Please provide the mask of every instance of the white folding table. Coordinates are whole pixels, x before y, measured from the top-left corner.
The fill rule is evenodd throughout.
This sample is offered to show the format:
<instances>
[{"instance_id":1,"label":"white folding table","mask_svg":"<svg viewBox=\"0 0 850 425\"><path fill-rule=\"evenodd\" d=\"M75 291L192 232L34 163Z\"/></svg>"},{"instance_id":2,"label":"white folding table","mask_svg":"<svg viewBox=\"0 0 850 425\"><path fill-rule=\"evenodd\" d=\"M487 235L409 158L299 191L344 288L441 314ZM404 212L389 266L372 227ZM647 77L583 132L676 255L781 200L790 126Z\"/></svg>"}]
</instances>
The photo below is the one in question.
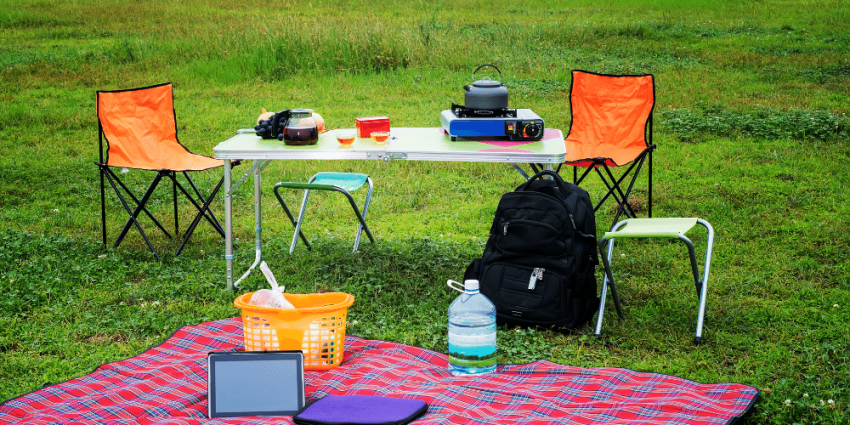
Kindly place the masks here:
<instances>
[{"instance_id":1,"label":"white folding table","mask_svg":"<svg viewBox=\"0 0 850 425\"><path fill-rule=\"evenodd\" d=\"M550 170L553 164L564 163L565 147L562 131L555 129L546 129L543 139L539 141L521 141L515 142L496 140L452 141L442 128L392 128L390 138L386 144L378 144L370 139L357 139L351 146L341 146L336 140L336 132L341 130L331 130L320 135L317 144L306 146L289 146L276 139L261 139L251 130L239 130L235 136L217 145L214 149L214 157L224 160L225 222L225 254L228 289L232 289L260 263L262 258L261 215L261 172L273 160L361 160L376 159L386 161L399 160L475 162L508 163L512 164L525 163L541 164ZM256 248L255 261L237 281L233 282L232 221L232 194L253 173L254 180L255 226ZM234 185L231 176L232 162L238 160L253 160L253 164Z\"/></svg>"}]
</instances>

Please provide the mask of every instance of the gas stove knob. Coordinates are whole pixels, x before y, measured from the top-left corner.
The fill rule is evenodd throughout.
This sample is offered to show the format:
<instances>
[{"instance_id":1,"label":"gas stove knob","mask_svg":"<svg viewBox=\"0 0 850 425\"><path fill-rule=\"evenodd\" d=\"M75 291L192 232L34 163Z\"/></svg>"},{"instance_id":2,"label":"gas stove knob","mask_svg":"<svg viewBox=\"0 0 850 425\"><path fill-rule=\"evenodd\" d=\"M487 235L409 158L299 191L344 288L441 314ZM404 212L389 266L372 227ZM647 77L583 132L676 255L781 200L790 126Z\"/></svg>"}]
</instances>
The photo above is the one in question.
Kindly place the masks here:
<instances>
[{"instance_id":1,"label":"gas stove knob","mask_svg":"<svg viewBox=\"0 0 850 425\"><path fill-rule=\"evenodd\" d=\"M538 123L532 122L526 125L523 129L523 133L524 137L535 139L540 137L542 134L542 127Z\"/></svg>"}]
</instances>

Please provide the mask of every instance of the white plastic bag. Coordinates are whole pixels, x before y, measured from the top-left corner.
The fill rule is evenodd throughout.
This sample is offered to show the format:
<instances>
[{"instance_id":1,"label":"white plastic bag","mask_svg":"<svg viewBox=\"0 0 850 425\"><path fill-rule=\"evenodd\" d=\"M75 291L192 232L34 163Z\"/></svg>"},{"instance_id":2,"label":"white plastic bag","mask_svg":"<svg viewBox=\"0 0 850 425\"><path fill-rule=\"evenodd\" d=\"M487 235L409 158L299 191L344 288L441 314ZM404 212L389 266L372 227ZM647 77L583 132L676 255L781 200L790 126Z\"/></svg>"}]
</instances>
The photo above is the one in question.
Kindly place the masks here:
<instances>
[{"instance_id":1,"label":"white plastic bag","mask_svg":"<svg viewBox=\"0 0 850 425\"><path fill-rule=\"evenodd\" d=\"M264 260L260 265L260 269L266 277L272 289L261 289L255 292L250 299L249 304L257 306L284 309L296 309L285 297L283 293L286 287L279 286L274 276Z\"/></svg>"},{"instance_id":2,"label":"white plastic bag","mask_svg":"<svg viewBox=\"0 0 850 425\"><path fill-rule=\"evenodd\" d=\"M293 308L281 293L276 290L260 289L253 294L249 302L249 304L262 307L279 308ZM290 307L285 307L288 303Z\"/></svg>"}]
</instances>

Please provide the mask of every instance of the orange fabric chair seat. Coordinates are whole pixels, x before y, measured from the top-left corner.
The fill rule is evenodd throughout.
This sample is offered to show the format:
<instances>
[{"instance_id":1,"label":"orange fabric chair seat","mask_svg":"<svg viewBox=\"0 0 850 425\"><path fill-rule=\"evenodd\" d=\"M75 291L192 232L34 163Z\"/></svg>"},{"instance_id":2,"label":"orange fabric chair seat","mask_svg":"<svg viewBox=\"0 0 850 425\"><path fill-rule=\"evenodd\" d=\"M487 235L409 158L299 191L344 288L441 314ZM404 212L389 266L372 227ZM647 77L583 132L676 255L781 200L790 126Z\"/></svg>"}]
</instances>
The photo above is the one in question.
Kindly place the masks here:
<instances>
[{"instance_id":1,"label":"orange fabric chair seat","mask_svg":"<svg viewBox=\"0 0 850 425\"><path fill-rule=\"evenodd\" d=\"M194 171L200 171L223 166L223 160L215 159L202 155L184 152L165 153L165 150L155 152L157 155L134 155L132 158L141 160L130 160L126 157L114 155L115 150L110 150L110 156L106 165L113 167L117 167L148 170Z\"/></svg>"},{"instance_id":2,"label":"orange fabric chair seat","mask_svg":"<svg viewBox=\"0 0 850 425\"><path fill-rule=\"evenodd\" d=\"M578 140L572 140L568 138L564 140L566 146L565 163L570 165L580 167L601 166L602 159L606 165L612 167L619 167L634 161L637 158L646 150L646 144L617 149L615 153L611 151L601 153L598 145L591 144Z\"/></svg>"}]
</instances>

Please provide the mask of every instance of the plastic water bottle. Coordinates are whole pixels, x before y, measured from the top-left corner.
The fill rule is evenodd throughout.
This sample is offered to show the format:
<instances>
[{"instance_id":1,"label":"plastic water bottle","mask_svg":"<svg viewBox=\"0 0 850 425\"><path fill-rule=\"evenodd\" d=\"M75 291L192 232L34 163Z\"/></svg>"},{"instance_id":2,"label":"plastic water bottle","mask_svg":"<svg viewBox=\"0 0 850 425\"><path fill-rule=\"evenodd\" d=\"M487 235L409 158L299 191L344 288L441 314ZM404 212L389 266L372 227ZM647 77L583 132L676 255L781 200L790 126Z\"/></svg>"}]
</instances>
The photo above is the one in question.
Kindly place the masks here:
<instances>
[{"instance_id":1,"label":"plastic water bottle","mask_svg":"<svg viewBox=\"0 0 850 425\"><path fill-rule=\"evenodd\" d=\"M448 280L448 286L463 293L454 300L449 308L449 331L448 335L449 355L449 371L456 376L466 376L494 372L496 368L497 354L496 309L492 302L485 296L479 292L479 282L475 280L465 280L461 290L459 282Z\"/></svg>"}]
</instances>

